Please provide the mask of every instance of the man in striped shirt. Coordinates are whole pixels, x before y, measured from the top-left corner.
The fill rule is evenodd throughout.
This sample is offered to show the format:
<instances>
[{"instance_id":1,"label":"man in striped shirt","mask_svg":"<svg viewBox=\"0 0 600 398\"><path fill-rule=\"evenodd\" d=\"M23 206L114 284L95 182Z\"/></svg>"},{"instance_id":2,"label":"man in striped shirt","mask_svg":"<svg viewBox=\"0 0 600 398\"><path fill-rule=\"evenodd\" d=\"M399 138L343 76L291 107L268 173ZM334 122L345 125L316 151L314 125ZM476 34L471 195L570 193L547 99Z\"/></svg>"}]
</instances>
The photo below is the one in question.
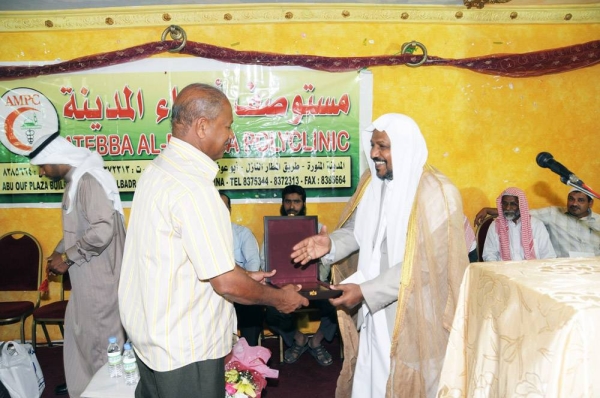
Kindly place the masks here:
<instances>
[{"instance_id":1,"label":"man in striped shirt","mask_svg":"<svg viewBox=\"0 0 600 398\"><path fill-rule=\"evenodd\" d=\"M180 92L172 107L172 138L164 151L147 166L138 183L132 205L119 288L119 306L124 327L132 341L138 358L141 379L136 389L135 397L186 397L221 398L225 395L224 358L231 350L235 319L233 303L273 305L280 311L288 313L308 304L308 300L298 293L300 286L289 285L279 290L258 282L271 275L262 272L250 273L235 265L231 225L228 213L213 182L218 170L217 159L221 158L230 139L234 137L231 127L233 120L231 104L220 90L206 84L191 84Z\"/></svg>"}]
</instances>

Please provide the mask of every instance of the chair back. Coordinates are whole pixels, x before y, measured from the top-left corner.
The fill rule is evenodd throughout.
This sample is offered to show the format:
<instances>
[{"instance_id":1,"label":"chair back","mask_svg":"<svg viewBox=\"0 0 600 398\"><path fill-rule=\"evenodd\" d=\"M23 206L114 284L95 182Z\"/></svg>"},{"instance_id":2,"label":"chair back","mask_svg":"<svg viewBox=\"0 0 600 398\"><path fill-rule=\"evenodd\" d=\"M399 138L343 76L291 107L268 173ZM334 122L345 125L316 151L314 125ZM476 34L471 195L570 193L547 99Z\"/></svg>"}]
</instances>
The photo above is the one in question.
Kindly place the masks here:
<instances>
[{"instance_id":1,"label":"chair back","mask_svg":"<svg viewBox=\"0 0 600 398\"><path fill-rule=\"evenodd\" d=\"M4 234L0 238L0 271L3 275L0 279L0 291L37 291L41 281L42 273L43 255L41 247L37 239L27 232L17 231Z\"/></svg>"},{"instance_id":2,"label":"chair back","mask_svg":"<svg viewBox=\"0 0 600 398\"><path fill-rule=\"evenodd\" d=\"M61 300L64 300L64 292L66 291L70 291L71 289L71 285L70 276L68 270L62 275L61 292Z\"/></svg>"},{"instance_id":3,"label":"chair back","mask_svg":"<svg viewBox=\"0 0 600 398\"><path fill-rule=\"evenodd\" d=\"M491 224L494 219L495 218L491 216L487 216L477 228L476 233L477 247L478 261L481 262L483 261L482 255L485 241L488 230Z\"/></svg>"}]
</instances>

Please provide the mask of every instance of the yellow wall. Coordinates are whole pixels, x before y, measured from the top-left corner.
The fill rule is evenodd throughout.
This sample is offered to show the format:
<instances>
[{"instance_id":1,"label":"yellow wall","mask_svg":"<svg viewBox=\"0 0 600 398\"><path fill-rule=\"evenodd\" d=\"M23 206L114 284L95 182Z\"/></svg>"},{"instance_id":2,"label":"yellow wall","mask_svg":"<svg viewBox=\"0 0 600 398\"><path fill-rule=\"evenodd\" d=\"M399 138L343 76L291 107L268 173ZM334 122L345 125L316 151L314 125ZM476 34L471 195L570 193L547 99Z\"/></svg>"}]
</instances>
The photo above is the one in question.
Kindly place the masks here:
<instances>
[{"instance_id":1,"label":"yellow wall","mask_svg":"<svg viewBox=\"0 0 600 398\"><path fill-rule=\"evenodd\" d=\"M425 44L430 55L448 58L460 58L502 53L517 53L556 48L600 39L599 7L592 5L586 8L539 10L532 8L517 9L488 6L483 10L467 10L461 7L437 9L413 7L406 10L408 17L402 18L403 7L326 5L294 6L291 18L285 18L286 5L166 9L152 6L121 15L118 9L87 11L79 15L71 13L0 15L0 60L17 62L65 60L86 55L115 50L159 40L164 29L171 23L182 25L190 40L241 50L347 57L396 54L405 42L417 40ZM481 207L490 205L506 186L516 186L525 189L532 207L564 204L568 190L554 173L535 165L535 156L542 151L550 152L594 188L600 189L599 167L600 142L598 135L600 84L600 66L565 73L533 78L509 78L483 75L454 67L372 67L374 85L373 112L375 117L388 112L401 112L412 116L420 126L429 146L429 162L449 176L462 192L466 215L471 219ZM14 229L29 231L40 239L45 255L49 255L62 233L59 209L0 209L0 234ZM278 214L279 204L236 204L231 215L235 222L249 226L262 242L262 216ZM314 203L309 200L309 213L319 215L321 222L331 228L335 225L343 203ZM0 327L0 340L19 336L16 328ZM512 20L508 15L516 10L519 16ZM350 16L340 16L342 10L350 10ZM572 13L572 20L564 18L566 13ZM457 18L457 12L464 12L462 19ZM58 295L53 285L53 300Z\"/></svg>"}]
</instances>

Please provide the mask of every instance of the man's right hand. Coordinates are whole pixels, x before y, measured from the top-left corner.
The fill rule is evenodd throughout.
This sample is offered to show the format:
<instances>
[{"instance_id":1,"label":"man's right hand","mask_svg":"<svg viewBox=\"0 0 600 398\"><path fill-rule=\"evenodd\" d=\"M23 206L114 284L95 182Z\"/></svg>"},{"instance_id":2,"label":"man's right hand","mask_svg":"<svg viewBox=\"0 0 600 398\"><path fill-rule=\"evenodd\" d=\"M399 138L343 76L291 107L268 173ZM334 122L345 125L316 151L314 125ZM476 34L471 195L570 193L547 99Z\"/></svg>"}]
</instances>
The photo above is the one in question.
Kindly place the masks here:
<instances>
[{"instance_id":1,"label":"man's right hand","mask_svg":"<svg viewBox=\"0 0 600 398\"><path fill-rule=\"evenodd\" d=\"M331 240L327 232L327 228L323 225L319 233L303 240L297 244L291 249L293 250L291 257L294 263L300 263L304 265L310 261L321 257L328 253L331 249Z\"/></svg>"},{"instance_id":2,"label":"man's right hand","mask_svg":"<svg viewBox=\"0 0 600 398\"><path fill-rule=\"evenodd\" d=\"M497 208L486 207L479 211L476 216L474 222L475 220L475 226L479 226L488 215L491 215L492 217L496 217L498 216L498 212Z\"/></svg>"},{"instance_id":3,"label":"man's right hand","mask_svg":"<svg viewBox=\"0 0 600 398\"><path fill-rule=\"evenodd\" d=\"M62 258L61 253L54 251L51 256L47 258L47 276L55 276L64 274L70 267L64 262Z\"/></svg>"},{"instance_id":4,"label":"man's right hand","mask_svg":"<svg viewBox=\"0 0 600 398\"><path fill-rule=\"evenodd\" d=\"M280 289L282 293L282 298L275 306L276 309L283 313L290 313L304 306L308 306L309 302L308 299L298 293L301 289L301 285L288 284Z\"/></svg>"}]
</instances>

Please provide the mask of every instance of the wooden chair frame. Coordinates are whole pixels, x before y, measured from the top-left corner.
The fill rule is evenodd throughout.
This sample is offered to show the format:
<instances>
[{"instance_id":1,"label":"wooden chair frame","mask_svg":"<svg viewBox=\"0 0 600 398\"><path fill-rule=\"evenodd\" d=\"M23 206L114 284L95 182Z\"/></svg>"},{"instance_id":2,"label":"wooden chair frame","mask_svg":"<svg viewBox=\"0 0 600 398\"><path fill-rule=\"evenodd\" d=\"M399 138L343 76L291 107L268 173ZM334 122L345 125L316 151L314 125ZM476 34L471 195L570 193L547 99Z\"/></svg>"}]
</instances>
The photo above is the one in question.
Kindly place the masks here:
<instances>
[{"instance_id":1,"label":"wooden chair frame","mask_svg":"<svg viewBox=\"0 0 600 398\"><path fill-rule=\"evenodd\" d=\"M23 313L19 316L8 318L0 319L0 325L5 325L14 324L20 322L20 333L21 343L25 343L25 322L26 320L40 304L41 295L36 286L36 289L30 291L37 291L37 298L32 310ZM37 286L39 286L42 280L43 260L43 252L38 240L30 233L22 231L11 231L0 236L0 241L8 236L19 235L27 236L29 238L35 243L38 253L38 271Z\"/></svg>"},{"instance_id":2,"label":"wooden chair frame","mask_svg":"<svg viewBox=\"0 0 600 398\"><path fill-rule=\"evenodd\" d=\"M477 248L478 260L479 262L483 262L482 253L483 255L483 248L488 230L491 224L495 218L489 215L484 218L484 219L479 226L478 225L475 233L476 237Z\"/></svg>"},{"instance_id":3,"label":"wooden chair frame","mask_svg":"<svg viewBox=\"0 0 600 398\"><path fill-rule=\"evenodd\" d=\"M61 276L60 300L37 308L33 311L32 332L32 345L35 350L37 342L36 336L37 326L41 326L49 348L53 346L47 327L47 325L57 325L64 340L64 321L66 309L68 302L65 298L65 275ZM55 308L55 311L61 312L63 316L56 318L39 316L35 313L47 308Z\"/></svg>"}]
</instances>

